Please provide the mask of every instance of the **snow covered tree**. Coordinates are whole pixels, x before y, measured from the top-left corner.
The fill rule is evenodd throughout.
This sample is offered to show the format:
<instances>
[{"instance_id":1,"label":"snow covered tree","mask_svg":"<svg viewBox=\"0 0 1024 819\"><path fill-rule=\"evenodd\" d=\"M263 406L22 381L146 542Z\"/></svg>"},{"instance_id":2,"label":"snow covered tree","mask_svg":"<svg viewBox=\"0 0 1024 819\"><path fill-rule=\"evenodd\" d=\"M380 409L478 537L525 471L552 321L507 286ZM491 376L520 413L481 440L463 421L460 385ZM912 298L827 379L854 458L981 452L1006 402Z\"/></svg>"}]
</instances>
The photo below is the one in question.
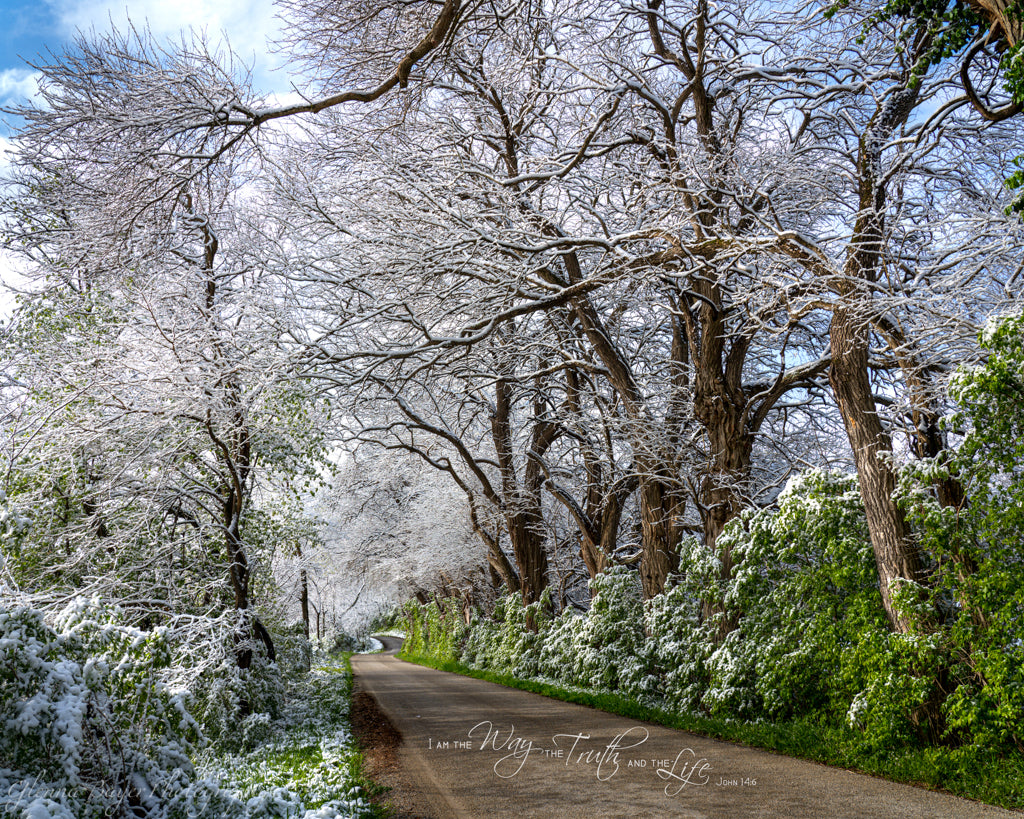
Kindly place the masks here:
<instances>
[{"instance_id":1,"label":"snow covered tree","mask_svg":"<svg viewBox=\"0 0 1024 819\"><path fill-rule=\"evenodd\" d=\"M83 593L115 599L140 623L154 624L183 611L214 617L234 608L242 620L236 653L240 669L252 664L255 637L270 660L276 656L271 636L255 611L253 571L268 573L264 544L255 541L254 510L259 495L282 476L291 480L308 472L318 454L322 437L313 425L315 409L289 377L288 353L275 341L272 292L229 243L241 241L230 178L210 177L175 205L180 215L167 225L139 220L124 244L90 242L90 200L34 174L22 177L21 220L10 228L35 266L37 292L24 299L7 338L8 368L18 384L18 423L12 434L12 461L5 480L7 495L32 521L10 557L11 572L23 590L56 601Z\"/></svg>"}]
</instances>

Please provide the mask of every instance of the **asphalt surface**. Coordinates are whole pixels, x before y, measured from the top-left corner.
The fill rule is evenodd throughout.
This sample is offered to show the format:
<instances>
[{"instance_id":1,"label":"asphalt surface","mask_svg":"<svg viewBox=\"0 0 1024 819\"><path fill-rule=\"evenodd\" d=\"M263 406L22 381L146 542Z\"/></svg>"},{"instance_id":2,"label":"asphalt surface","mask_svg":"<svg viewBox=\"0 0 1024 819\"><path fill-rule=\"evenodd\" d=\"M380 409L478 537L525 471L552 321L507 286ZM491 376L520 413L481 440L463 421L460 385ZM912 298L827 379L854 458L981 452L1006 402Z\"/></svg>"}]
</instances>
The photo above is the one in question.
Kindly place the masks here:
<instances>
[{"instance_id":1,"label":"asphalt surface","mask_svg":"<svg viewBox=\"0 0 1024 819\"><path fill-rule=\"evenodd\" d=\"M390 654L352 656L357 691L371 695L401 737L396 750L397 767L386 780L398 816L433 819L511 817L539 817L559 819L610 817L679 817L735 819L762 817L846 819L856 817L932 817L939 819L1022 816L1016 813L939 793L706 738L399 661ZM390 637L384 646L393 653L400 642Z\"/></svg>"}]
</instances>

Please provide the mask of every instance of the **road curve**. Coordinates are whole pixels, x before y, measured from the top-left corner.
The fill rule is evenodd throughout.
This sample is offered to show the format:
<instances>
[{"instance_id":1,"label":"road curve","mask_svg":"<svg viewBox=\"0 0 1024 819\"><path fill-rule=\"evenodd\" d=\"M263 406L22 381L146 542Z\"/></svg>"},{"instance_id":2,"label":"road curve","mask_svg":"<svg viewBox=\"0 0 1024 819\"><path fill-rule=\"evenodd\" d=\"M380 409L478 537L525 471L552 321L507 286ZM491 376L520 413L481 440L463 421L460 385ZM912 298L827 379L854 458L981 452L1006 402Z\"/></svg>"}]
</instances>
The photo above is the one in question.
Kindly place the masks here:
<instances>
[{"instance_id":1,"label":"road curve","mask_svg":"<svg viewBox=\"0 0 1024 819\"><path fill-rule=\"evenodd\" d=\"M481 819L495 817L538 817L563 819L609 817L676 817L738 819L775 816L784 819L891 817L948 819L1022 816L1016 813L938 793L652 725L485 682L402 662L389 654L352 656L357 691L369 692L403 737L397 756L402 773L395 781L395 800L405 808L402 815L440 819ZM384 644L393 653L398 641L391 639Z\"/></svg>"}]
</instances>

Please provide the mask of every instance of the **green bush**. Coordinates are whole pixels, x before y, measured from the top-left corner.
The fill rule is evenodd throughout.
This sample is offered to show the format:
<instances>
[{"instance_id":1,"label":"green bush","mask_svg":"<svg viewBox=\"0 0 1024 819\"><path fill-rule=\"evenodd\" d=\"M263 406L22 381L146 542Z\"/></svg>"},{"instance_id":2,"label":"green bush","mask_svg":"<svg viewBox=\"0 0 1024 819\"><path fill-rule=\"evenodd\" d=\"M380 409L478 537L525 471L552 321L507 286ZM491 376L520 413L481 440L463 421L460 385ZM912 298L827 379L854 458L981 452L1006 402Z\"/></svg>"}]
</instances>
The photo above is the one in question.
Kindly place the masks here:
<instances>
[{"instance_id":1,"label":"green bush","mask_svg":"<svg viewBox=\"0 0 1024 819\"><path fill-rule=\"evenodd\" d=\"M461 601L454 599L440 600L421 605L412 600L402 609L406 620L406 635L403 645L403 653L415 656L431 656L441 659L451 660L457 658L466 634L466 625L462 614Z\"/></svg>"},{"instance_id":2,"label":"green bush","mask_svg":"<svg viewBox=\"0 0 1024 819\"><path fill-rule=\"evenodd\" d=\"M201 729L203 739L225 749L251 748L263 741L266 735L266 725L280 712L284 686L277 664L267 660L262 644L251 637L247 644L255 656L249 668L243 669L238 666L237 651L245 646L238 635L252 633L248 611L230 611L207 623L205 642L199 643L194 640L180 646L173 663L179 668L192 670L186 685L189 696L190 709Z\"/></svg>"},{"instance_id":3,"label":"green bush","mask_svg":"<svg viewBox=\"0 0 1024 819\"><path fill-rule=\"evenodd\" d=\"M474 616L458 659L474 667L492 669L497 672L529 677L540 673L540 652L552 624L550 615L551 605L550 593L546 590L537 602L525 606L519 594L508 594L497 601L492 615L488 618Z\"/></svg>"},{"instance_id":4,"label":"green bush","mask_svg":"<svg viewBox=\"0 0 1024 819\"><path fill-rule=\"evenodd\" d=\"M966 433L961 447L946 457L911 464L902 474L899 490L903 504L933 562L930 604L943 615L938 631L945 663L941 670L948 695L943 707L949 741L984 748L1014 747L1024 752L1024 588L1024 315L990 323L979 340L988 357L981 365L955 373L949 392L960 408L947 424ZM935 482L955 478L962 487L967 501L956 507L941 508L929 490Z\"/></svg>"},{"instance_id":5,"label":"green bush","mask_svg":"<svg viewBox=\"0 0 1024 819\"><path fill-rule=\"evenodd\" d=\"M856 647L868 636L889 631L878 588L877 573L855 478L841 474L812 471L793 479L777 500L778 509L746 514L730 523L722 539L731 546L736 567L724 593L725 603L739 624L709 662L710 688L705 701L712 712L731 712L750 718L788 719L798 715L832 720L844 716L852 700L868 682Z\"/></svg>"}]
</instances>

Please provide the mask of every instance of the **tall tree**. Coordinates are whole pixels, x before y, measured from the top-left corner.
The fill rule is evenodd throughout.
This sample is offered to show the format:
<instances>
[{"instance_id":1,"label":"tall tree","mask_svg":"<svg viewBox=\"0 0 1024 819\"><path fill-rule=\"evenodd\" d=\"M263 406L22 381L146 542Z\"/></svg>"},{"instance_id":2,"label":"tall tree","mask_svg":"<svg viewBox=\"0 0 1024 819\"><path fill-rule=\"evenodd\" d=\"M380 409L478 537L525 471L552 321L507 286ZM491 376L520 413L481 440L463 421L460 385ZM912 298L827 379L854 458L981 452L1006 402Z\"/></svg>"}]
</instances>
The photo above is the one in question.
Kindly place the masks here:
<instances>
[{"instance_id":1,"label":"tall tree","mask_svg":"<svg viewBox=\"0 0 1024 819\"><path fill-rule=\"evenodd\" d=\"M297 388L287 382L288 354L274 342L273 325L260 299L260 277L234 257L228 244L236 237L230 179L211 178L177 203L181 217L164 229L150 222L136 222L128 249L90 241L89 204L78 187L56 192L47 174L22 176L24 217L15 229L38 277L38 292L18 310L11 339L12 367L24 391L24 428L18 437L19 457L7 479L8 492L41 512L33 539L40 564L22 578L31 590L54 596L103 592L151 621L184 611L216 615L233 608L242 623L237 650L238 665L245 669L253 660L252 636L273 660L274 643L255 610L251 580L261 544L252 541L249 525L255 494L278 474L293 475L309 469L318 452L320 436ZM50 209L56 195L61 210Z\"/></svg>"}]
</instances>

